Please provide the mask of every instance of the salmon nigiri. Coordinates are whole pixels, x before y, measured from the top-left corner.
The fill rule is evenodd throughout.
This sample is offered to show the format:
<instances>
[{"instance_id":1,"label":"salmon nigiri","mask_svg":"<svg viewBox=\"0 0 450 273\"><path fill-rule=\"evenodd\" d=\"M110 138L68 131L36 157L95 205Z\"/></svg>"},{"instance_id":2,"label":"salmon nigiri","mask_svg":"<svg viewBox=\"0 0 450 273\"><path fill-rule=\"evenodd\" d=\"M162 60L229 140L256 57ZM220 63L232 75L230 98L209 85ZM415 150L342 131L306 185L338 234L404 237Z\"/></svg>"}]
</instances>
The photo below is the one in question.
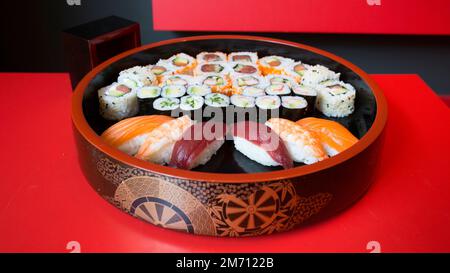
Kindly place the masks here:
<instances>
[{"instance_id":1,"label":"salmon nigiri","mask_svg":"<svg viewBox=\"0 0 450 273\"><path fill-rule=\"evenodd\" d=\"M185 131L192 126L195 122L191 120L189 116L185 115L181 117L167 122L162 124L158 127L153 130L147 137L137 153L136 157L140 159L158 164L162 164L169 163L170 161L174 145L177 141L181 139Z\"/></svg>"},{"instance_id":2,"label":"salmon nigiri","mask_svg":"<svg viewBox=\"0 0 450 273\"><path fill-rule=\"evenodd\" d=\"M337 122L329 120L309 117L311 118L305 118L298 121L296 123L311 131L315 132L318 136L328 155L333 156L347 149L357 142L358 140L352 133L343 126Z\"/></svg>"},{"instance_id":3,"label":"salmon nigiri","mask_svg":"<svg viewBox=\"0 0 450 273\"><path fill-rule=\"evenodd\" d=\"M302 162L306 164L311 164L325 159L328 157L317 135L292 121L281 118L272 118L266 122L266 125L278 134L285 144L290 155L295 162Z\"/></svg>"},{"instance_id":4,"label":"salmon nigiri","mask_svg":"<svg viewBox=\"0 0 450 273\"><path fill-rule=\"evenodd\" d=\"M172 118L168 116L156 115L151 115L149 116L141 116L125 119L115 124L106 130L101 136L104 141L110 145L130 155L136 154L138 150L150 132L165 122L172 120Z\"/></svg>"}]
</instances>

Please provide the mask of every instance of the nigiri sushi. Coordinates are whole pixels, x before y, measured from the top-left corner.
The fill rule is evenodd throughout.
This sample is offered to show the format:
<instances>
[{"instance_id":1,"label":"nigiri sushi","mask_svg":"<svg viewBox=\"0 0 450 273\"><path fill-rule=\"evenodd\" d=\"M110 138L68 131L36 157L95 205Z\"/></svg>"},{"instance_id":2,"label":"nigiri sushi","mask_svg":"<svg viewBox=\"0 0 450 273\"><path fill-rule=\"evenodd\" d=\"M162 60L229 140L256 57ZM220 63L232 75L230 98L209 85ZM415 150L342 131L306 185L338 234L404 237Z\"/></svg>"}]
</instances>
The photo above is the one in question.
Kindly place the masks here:
<instances>
[{"instance_id":1,"label":"nigiri sushi","mask_svg":"<svg viewBox=\"0 0 450 273\"><path fill-rule=\"evenodd\" d=\"M275 132L263 124L251 121L243 121L235 124L232 132L235 148L243 154L254 161L266 166L281 166L286 169L293 168L293 161L288 152L288 151L283 142Z\"/></svg>"},{"instance_id":2,"label":"nigiri sushi","mask_svg":"<svg viewBox=\"0 0 450 273\"><path fill-rule=\"evenodd\" d=\"M224 144L227 131L226 129L226 125L222 123L204 122L202 123L198 123L192 126L184 133L182 138L175 143L169 165L175 167L185 169L192 169L200 165L205 165L220 148Z\"/></svg>"},{"instance_id":3,"label":"nigiri sushi","mask_svg":"<svg viewBox=\"0 0 450 273\"><path fill-rule=\"evenodd\" d=\"M144 142L150 132L162 124L174 119L170 117L159 115L151 115L149 116L141 116L125 119L115 124L106 130L101 136L104 141L110 145L130 155L136 154L140 147Z\"/></svg>"},{"instance_id":4,"label":"nigiri sushi","mask_svg":"<svg viewBox=\"0 0 450 273\"><path fill-rule=\"evenodd\" d=\"M196 122L192 120L186 115L181 117L164 123L159 126L149 133L144 142L141 146L136 155L136 157L140 159L158 164L164 164L169 163L174 145L177 141L181 139L185 131Z\"/></svg>"},{"instance_id":5,"label":"nigiri sushi","mask_svg":"<svg viewBox=\"0 0 450 273\"><path fill-rule=\"evenodd\" d=\"M278 134L285 144L290 155L295 162L302 162L306 164L311 164L326 159L327 155L317 135L292 121L280 118L272 118L266 122L266 125Z\"/></svg>"},{"instance_id":6,"label":"nigiri sushi","mask_svg":"<svg viewBox=\"0 0 450 273\"><path fill-rule=\"evenodd\" d=\"M305 118L298 121L296 123L311 131L315 132L318 136L322 144L326 151L329 156L333 156L347 149L353 145L359 140L343 126L337 122L329 120L309 117L311 118Z\"/></svg>"}]
</instances>

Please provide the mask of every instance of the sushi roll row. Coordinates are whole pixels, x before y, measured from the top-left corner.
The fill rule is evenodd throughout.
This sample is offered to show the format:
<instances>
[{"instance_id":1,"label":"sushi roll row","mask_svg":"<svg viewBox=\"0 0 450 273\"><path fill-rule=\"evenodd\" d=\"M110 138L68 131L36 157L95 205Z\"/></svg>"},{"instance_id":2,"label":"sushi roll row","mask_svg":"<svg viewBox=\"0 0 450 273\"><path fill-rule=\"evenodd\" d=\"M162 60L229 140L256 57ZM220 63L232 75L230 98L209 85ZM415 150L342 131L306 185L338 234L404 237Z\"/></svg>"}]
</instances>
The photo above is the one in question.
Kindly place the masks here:
<instances>
[{"instance_id":1,"label":"sushi roll row","mask_svg":"<svg viewBox=\"0 0 450 273\"><path fill-rule=\"evenodd\" d=\"M322 65L309 65L293 59L280 56L266 56L260 59L256 52L235 52L228 54L221 52L201 52L195 58L185 53L180 53L147 66L137 66L121 71L116 82L98 91L101 116L109 120L120 120L138 114L142 115L161 111L165 112L173 110L181 106L181 97L195 95L203 97L203 105L207 105L204 97L211 93L217 93L230 97L237 95L255 98L254 107L266 110L268 106L264 104L265 99L260 99L260 104L256 102L257 98L268 96L279 96L280 100L272 98L275 108L284 108L282 116L296 118L301 114L286 114L305 105L304 100L306 100L306 108L298 113L304 111L303 115L312 115L315 109L330 117L344 117L352 114L355 109L356 90L351 85L340 80L340 74L333 71ZM238 97L229 103L236 106L234 102L238 103L243 97ZM244 98L245 102L252 100Z\"/></svg>"}]
</instances>

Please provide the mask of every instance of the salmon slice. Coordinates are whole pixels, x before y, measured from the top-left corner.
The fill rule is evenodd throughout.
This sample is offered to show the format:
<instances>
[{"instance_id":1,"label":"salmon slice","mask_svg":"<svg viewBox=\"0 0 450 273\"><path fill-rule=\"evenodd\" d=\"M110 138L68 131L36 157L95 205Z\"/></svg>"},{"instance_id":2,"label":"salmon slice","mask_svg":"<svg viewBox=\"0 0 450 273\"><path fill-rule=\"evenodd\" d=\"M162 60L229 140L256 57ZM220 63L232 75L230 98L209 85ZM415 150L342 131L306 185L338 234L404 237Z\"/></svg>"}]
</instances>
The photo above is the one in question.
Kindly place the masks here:
<instances>
[{"instance_id":1,"label":"salmon slice","mask_svg":"<svg viewBox=\"0 0 450 273\"><path fill-rule=\"evenodd\" d=\"M325 119L315 118L309 117L311 118L305 118L298 121L296 123L311 131L315 132L318 136L321 142L329 155L333 156L347 149L356 143L358 140L350 131L343 126L337 122Z\"/></svg>"},{"instance_id":2,"label":"salmon slice","mask_svg":"<svg viewBox=\"0 0 450 273\"><path fill-rule=\"evenodd\" d=\"M160 125L174 119L170 117L161 115L150 115L148 116L142 116L125 119L115 124L106 130L101 136L102 139L111 146L116 148L128 154L133 155L135 154L149 133Z\"/></svg>"},{"instance_id":3,"label":"salmon slice","mask_svg":"<svg viewBox=\"0 0 450 273\"><path fill-rule=\"evenodd\" d=\"M175 143L182 138L184 132L195 123L194 121L189 118L190 117L186 115L179 118L166 122L162 124L158 127L153 130L147 137L137 153L136 157L140 159L158 164L162 164L169 163L172 154L173 148Z\"/></svg>"}]
</instances>

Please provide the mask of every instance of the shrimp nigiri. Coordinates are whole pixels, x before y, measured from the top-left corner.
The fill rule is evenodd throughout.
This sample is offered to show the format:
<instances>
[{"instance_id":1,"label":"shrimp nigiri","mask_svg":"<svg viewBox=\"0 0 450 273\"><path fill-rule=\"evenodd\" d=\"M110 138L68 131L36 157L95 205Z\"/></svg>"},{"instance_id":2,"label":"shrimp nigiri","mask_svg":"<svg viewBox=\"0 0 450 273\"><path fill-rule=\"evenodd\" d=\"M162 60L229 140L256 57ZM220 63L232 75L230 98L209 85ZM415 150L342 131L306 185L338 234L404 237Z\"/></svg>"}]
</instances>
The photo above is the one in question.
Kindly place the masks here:
<instances>
[{"instance_id":1,"label":"shrimp nigiri","mask_svg":"<svg viewBox=\"0 0 450 273\"><path fill-rule=\"evenodd\" d=\"M136 154L138 150L149 134L153 130L162 124L173 119L171 117L159 115L151 115L149 116L141 116L125 119L115 124L106 130L101 136L104 141L110 145L130 155Z\"/></svg>"},{"instance_id":2,"label":"shrimp nigiri","mask_svg":"<svg viewBox=\"0 0 450 273\"><path fill-rule=\"evenodd\" d=\"M305 118L298 121L296 123L311 131L315 132L318 136L320 140L328 155L333 156L347 149L357 142L359 140L343 126L337 122L329 120L309 117L311 118Z\"/></svg>"},{"instance_id":3,"label":"shrimp nigiri","mask_svg":"<svg viewBox=\"0 0 450 273\"><path fill-rule=\"evenodd\" d=\"M283 142L275 132L263 124L251 121L241 121L243 122L236 123L232 131L235 148L250 159L266 166L281 166L285 169L293 168L293 161L289 154L289 153Z\"/></svg>"},{"instance_id":4,"label":"shrimp nigiri","mask_svg":"<svg viewBox=\"0 0 450 273\"><path fill-rule=\"evenodd\" d=\"M266 125L276 132L284 142L290 155L295 162L302 162L306 164L311 164L326 159L327 155L317 135L292 121L280 118L272 118L266 122Z\"/></svg>"},{"instance_id":5,"label":"shrimp nigiri","mask_svg":"<svg viewBox=\"0 0 450 273\"><path fill-rule=\"evenodd\" d=\"M158 164L162 164L169 163L172 153L174 145L177 141L181 139L185 131L195 123L194 121L190 119L187 115L182 116L182 117L166 122L162 124L158 127L153 130L147 137L137 153L136 157L140 159Z\"/></svg>"}]
</instances>

